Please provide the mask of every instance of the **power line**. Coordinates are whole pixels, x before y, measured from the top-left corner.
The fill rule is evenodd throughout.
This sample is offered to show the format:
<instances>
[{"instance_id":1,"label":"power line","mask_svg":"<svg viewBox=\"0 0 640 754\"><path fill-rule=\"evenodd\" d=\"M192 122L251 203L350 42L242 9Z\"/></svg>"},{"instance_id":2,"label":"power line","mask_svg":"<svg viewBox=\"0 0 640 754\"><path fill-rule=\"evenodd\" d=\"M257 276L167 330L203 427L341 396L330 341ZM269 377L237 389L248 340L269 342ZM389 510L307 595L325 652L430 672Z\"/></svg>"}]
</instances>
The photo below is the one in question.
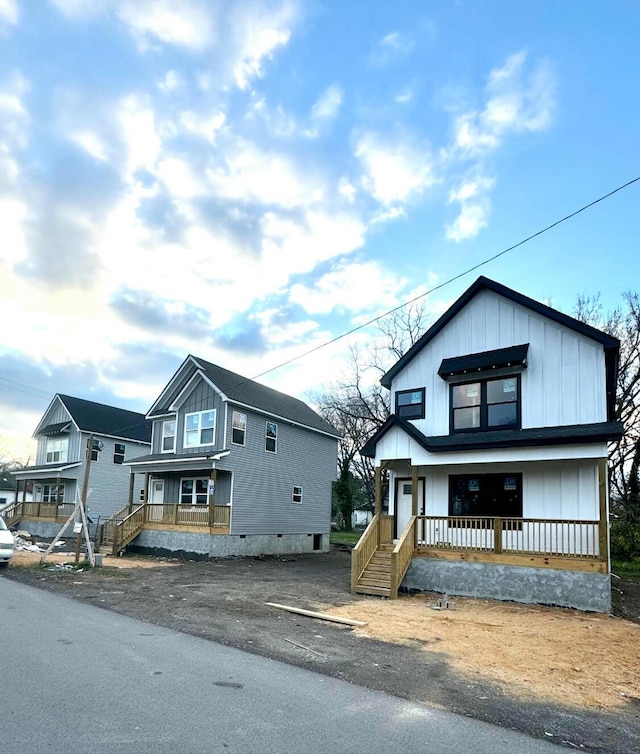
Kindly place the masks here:
<instances>
[{"instance_id":1,"label":"power line","mask_svg":"<svg viewBox=\"0 0 640 754\"><path fill-rule=\"evenodd\" d=\"M403 303L345 332L261 373L251 379L255 380L305 357L361 330L419 300L450 284L472 272L484 266L521 246L561 224L637 182L640 181L640 176L631 180L538 231L520 241L441 283Z\"/></svg>"}]
</instances>

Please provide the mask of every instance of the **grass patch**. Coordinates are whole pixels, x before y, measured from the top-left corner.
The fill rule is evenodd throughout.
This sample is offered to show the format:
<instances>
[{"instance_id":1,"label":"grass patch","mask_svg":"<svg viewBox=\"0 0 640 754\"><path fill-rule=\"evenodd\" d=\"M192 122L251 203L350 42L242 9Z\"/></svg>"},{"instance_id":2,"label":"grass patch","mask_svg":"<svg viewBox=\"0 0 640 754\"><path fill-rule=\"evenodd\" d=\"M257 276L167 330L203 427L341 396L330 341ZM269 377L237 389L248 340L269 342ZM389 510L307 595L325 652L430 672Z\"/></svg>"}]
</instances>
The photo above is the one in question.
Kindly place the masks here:
<instances>
[{"instance_id":1,"label":"grass patch","mask_svg":"<svg viewBox=\"0 0 640 754\"><path fill-rule=\"evenodd\" d=\"M363 533L359 531L349 532L339 532L331 532L330 537L330 541L332 545L355 545Z\"/></svg>"},{"instance_id":2,"label":"grass patch","mask_svg":"<svg viewBox=\"0 0 640 754\"><path fill-rule=\"evenodd\" d=\"M636 577L640 580L640 560L636 560L630 561L625 561L613 560L611 568L612 572L619 576L632 577Z\"/></svg>"}]
</instances>

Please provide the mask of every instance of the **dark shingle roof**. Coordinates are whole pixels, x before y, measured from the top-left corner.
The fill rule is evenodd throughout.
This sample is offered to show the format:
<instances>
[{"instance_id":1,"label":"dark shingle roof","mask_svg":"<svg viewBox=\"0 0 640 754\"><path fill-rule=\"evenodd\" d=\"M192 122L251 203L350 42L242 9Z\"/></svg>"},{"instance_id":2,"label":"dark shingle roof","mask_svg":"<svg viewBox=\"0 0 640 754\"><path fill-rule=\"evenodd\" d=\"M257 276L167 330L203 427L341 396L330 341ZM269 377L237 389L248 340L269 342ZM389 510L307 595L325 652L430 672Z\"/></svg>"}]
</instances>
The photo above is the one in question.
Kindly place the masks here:
<instances>
[{"instance_id":1,"label":"dark shingle roof","mask_svg":"<svg viewBox=\"0 0 640 754\"><path fill-rule=\"evenodd\" d=\"M444 379L451 376L505 367L520 366L526 366L529 343L515 346L443 359L439 369L438 374Z\"/></svg>"},{"instance_id":2,"label":"dark shingle roof","mask_svg":"<svg viewBox=\"0 0 640 754\"><path fill-rule=\"evenodd\" d=\"M460 433L438 436L425 436L411 423L392 414L387 420L367 442L360 452L366 457L375 457L376 444L393 426L398 426L430 453L498 448L531 447L549 445L560 445L596 442L606 442L620 439L623 432L622 422L613 421L597 423L511 430L495 430L478 432Z\"/></svg>"},{"instance_id":3,"label":"dark shingle roof","mask_svg":"<svg viewBox=\"0 0 640 754\"><path fill-rule=\"evenodd\" d=\"M147 421L143 414L102 404L95 402L66 395L58 394L59 398L69 412L80 430L89 432L151 443L151 422Z\"/></svg>"},{"instance_id":4,"label":"dark shingle roof","mask_svg":"<svg viewBox=\"0 0 640 754\"><path fill-rule=\"evenodd\" d=\"M338 437L338 431L321 417L303 401L292 397L228 370L196 357L191 356L207 376L232 402L236 402L294 422Z\"/></svg>"}]
</instances>

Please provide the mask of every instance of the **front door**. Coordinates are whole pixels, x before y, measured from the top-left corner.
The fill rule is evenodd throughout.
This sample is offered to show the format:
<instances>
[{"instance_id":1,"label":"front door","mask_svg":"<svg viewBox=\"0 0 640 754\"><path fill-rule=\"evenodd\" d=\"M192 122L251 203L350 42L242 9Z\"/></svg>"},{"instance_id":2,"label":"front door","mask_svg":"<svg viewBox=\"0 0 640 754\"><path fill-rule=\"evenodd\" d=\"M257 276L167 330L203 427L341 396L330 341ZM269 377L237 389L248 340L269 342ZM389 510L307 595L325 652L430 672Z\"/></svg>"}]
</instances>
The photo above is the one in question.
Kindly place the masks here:
<instances>
[{"instance_id":1,"label":"front door","mask_svg":"<svg viewBox=\"0 0 640 754\"><path fill-rule=\"evenodd\" d=\"M151 483L151 487L150 502L153 504L162 504L164 501L164 493L165 481L162 479L153 479Z\"/></svg>"},{"instance_id":2,"label":"front door","mask_svg":"<svg viewBox=\"0 0 640 754\"><path fill-rule=\"evenodd\" d=\"M394 515L394 538L400 537L406 526L412 514L412 482L411 478L398 478L396 481L396 489ZM424 478L418 479L418 515L424 515L425 511L424 484Z\"/></svg>"}]
</instances>

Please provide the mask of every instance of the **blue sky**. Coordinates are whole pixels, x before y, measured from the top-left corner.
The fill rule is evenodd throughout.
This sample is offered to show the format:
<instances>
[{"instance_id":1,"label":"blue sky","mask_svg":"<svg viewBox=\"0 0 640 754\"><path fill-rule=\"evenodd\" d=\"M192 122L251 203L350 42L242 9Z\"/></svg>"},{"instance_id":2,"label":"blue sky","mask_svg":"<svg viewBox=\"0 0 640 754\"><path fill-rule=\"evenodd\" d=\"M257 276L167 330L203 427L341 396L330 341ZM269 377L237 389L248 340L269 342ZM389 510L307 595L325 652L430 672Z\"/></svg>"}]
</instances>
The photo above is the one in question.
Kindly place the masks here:
<instances>
[{"instance_id":1,"label":"blue sky","mask_svg":"<svg viewBox=\"0 0 640 754\"><path fill-rule=\"evenodd\" d=\"M56 391L145 412L188 352L253 377L449 279L638 175L640 7L636 1L580 2L317 0L0 0L0 454L18 452ZM578 295L600 293L605 306L616 306L624 289L638 288L639 183L427 298L427 309L435 318L481 273L570 314ZM348 346L364 344L375 332L366 330L263 377L268 384L303 398L341 375Z\"/></svg>"}]
</instances>

